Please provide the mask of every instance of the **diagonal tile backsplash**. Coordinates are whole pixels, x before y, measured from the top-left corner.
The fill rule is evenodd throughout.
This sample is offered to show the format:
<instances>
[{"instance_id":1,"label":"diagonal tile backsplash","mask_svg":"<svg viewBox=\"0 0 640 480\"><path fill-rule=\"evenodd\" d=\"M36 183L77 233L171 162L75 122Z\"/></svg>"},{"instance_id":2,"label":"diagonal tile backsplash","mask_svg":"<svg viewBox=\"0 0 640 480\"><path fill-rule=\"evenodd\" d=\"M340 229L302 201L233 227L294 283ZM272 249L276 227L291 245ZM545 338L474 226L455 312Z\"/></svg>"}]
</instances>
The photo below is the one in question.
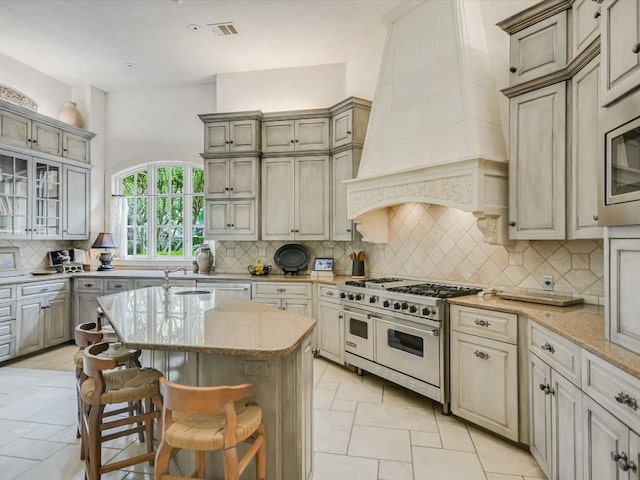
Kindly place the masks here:
<instances>
[{"instance_id":1,"label":"diagonal tile backsplash","mask_svg":"<svg viewBox=\"0 0 640 480\"><path fill-rule=\"evenodd\" d=\"M502 289L536 291L542 290L542 275L552 275L555 283L554 292L583 296L588 303L604 303L603 240L542 241L518 241L507 247L485 244L472 214L436 205L414 203L398 205L389 209L389 241L386 245L361 242L302 242L309 250L312 262L314 257L333 257L335 261L335 273L350 274L351 262L348 256L351 251L363 250L367 252L365 267L368 276L389 276L473 285ZM260 258L272 264L275 251L287 242L216 242L216 272L246 272L246 267Z\"/></svg>"}]
</instances>

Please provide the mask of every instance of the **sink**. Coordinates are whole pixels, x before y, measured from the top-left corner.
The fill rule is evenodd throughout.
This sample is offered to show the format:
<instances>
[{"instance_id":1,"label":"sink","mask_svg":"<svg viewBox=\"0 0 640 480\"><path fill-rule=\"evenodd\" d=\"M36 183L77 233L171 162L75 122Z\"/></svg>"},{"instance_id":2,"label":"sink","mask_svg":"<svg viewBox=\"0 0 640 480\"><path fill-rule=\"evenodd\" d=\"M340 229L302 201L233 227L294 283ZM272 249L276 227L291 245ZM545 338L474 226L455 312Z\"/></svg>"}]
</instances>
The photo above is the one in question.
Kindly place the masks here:
<instances>
[{"instance_id":1,"label":"sink","mask_svg":"<svg viewBox=\"0 0 640 480\"><path fill-rule=\"evenodd\" d=\"M204 295L212 293L210 292L212 291L204 290L191 290L187 291L182 291L174 292L175 295L183 295L181 296L188 295Z\"/></svg>"}]
</instances>

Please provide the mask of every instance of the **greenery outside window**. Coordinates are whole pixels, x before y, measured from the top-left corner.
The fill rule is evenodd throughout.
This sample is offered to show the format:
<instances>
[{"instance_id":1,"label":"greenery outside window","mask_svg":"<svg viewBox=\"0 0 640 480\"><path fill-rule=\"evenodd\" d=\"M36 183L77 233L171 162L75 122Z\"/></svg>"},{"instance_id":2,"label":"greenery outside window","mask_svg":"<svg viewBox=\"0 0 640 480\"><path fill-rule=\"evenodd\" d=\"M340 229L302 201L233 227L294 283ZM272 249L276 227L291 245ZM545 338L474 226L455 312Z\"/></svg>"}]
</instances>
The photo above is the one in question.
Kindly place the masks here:
<instances>
[{"instance_id":1,"label":"greenery outside window","mask_svg":"<svg viewBox=\"0 0 640 480\"><path fill-rule=\"evenodd\" d=\"M122 251L127 259L192 258L204 239L204 169L198 166L182 162L163 162L163 163L141 165L134 170L129 170L115 174L117 194L126 201L126 249Z\"/></svg>"}]
</instances>

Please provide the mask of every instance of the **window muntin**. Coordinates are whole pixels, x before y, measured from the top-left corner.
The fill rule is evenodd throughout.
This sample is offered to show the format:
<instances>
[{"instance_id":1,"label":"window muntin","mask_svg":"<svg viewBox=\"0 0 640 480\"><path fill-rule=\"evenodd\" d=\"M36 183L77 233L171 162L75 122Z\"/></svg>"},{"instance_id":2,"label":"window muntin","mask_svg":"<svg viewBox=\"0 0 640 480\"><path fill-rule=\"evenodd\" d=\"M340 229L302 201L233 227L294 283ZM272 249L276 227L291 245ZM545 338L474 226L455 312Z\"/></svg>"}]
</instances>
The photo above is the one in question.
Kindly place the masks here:
<instances>
[{"instance_id":1,"label":"window muntin","mask_svg":"<svg viewBox=\"0 0 640 480\"><path fill-rule=\"evenodd\" d=\"M116 175L116 187L127 203L126 226L127 245L125 253L127 259L189 258L194 256L196 250L204 242L204 171L201 167L185 163L167 162L160 164L150 164L142 165L137 169Z\"/></svg>"}]
</instances>

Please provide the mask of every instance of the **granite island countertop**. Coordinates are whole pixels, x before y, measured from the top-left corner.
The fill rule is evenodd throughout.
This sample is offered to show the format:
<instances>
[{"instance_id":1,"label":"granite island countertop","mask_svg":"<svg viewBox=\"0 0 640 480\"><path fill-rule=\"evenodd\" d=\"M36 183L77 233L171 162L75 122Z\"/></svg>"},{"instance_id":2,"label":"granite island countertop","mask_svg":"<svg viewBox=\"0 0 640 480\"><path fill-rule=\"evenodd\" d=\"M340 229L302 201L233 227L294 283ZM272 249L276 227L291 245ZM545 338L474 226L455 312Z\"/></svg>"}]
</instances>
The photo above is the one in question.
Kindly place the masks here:
<instances>
[{"instance_id":1,"label":"granite island countertop","mask_svg":"<svg viewBox=\"0 0 640 480\"><path fill-rule=\"evenodd\" d=\"M588 304L565 307L549 306L517 301L501 299L494 296L487 296L481 299L476 295L448 299L448 303L465 306L512 313L525 316L554 332L568 339L586 350L607 361L624 371L640 379L640 355L609 341L605 340L604 307Z\"/></svg>"},{"instance_id":2,"label":"granite island countertop","mask_svg":"<svg viewBox=\"0 0 640 480\"><path fill-rule=\"evenodd\" d=\"M168 292L162 287L151 287L102 296L97 299L121 341L127 347L140 349L256 356L263 357L287 355L294 350L313 329L316 323L314 319L243 299L227 292L216 295L215 287L198 287L197 291L207 291L206 294L179 295L183 291L191 291L195 289L172 287Z\"/></svg>"}]
</instances>

